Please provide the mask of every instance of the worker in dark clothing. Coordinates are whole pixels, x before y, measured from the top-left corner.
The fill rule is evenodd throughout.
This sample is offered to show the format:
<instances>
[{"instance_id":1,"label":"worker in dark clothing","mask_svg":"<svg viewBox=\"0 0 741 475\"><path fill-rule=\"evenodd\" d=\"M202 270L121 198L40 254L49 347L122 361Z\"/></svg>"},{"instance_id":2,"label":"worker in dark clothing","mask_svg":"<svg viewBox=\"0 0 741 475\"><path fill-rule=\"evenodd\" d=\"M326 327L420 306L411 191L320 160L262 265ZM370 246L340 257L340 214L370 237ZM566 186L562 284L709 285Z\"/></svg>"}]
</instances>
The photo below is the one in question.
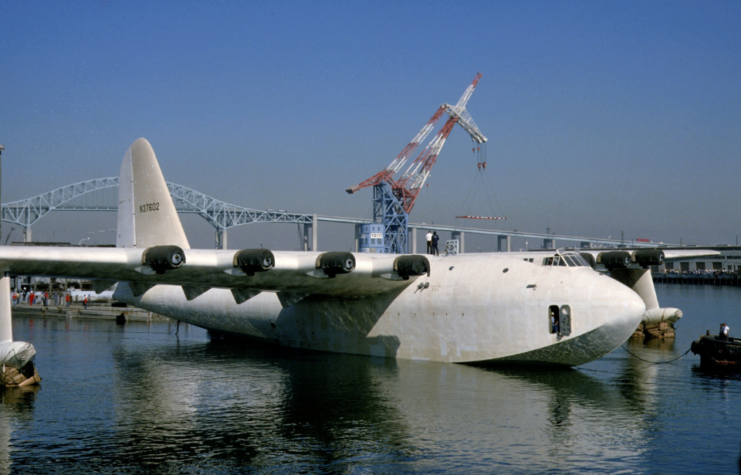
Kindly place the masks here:
<instances>
[{"instance_id":1,"label":"worker in dark clothing","mask_svg":"<svg viewBox=\"0 0 741 475\"><path fill-rule=\"evenodd\" d=\"M432 237L432 246L433 250L432 254L437 255L439 255L438 247L439 237L436 233L436 231L434 231Z\"/></svg>"}]
</instances>

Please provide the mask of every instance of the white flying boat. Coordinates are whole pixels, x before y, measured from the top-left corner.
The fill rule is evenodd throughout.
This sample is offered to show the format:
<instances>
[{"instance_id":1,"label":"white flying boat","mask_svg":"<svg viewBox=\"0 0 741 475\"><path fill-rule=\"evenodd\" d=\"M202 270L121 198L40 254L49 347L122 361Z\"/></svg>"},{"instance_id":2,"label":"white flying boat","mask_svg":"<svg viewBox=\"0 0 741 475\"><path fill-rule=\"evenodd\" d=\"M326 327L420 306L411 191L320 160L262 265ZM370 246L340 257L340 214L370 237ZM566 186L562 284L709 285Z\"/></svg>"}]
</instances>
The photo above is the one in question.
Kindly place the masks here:
<instances>
[{"instance_id":1,"label":"white flying boat","mask_svg":"<svg viewBox=\"0 0 741 475\"><path fill-rule=\"evenodd\" d=\"M117 283L114 299L216 332L239 335L255 341L303 349L441 362L487 364L579 365L607 355L627 340L642 321L653 322L680 318L680 310L659 308L649 268L665 259L713 254L707 251L617 251L591 254L560 251L516 253L481 253L446 256L402 255L338 252L298 252L261 249L227 250L191 249L149 141L138 138L126 152L120 172L117 248L0 247L0 268L6 277L0 280L0 359L20 369L34 354L31 344L12 341L8 275L31 275L92 280L97 290L104 290ZM610 275L594 270L594 265L610 270Z\"/></svg>"}]
</instances>

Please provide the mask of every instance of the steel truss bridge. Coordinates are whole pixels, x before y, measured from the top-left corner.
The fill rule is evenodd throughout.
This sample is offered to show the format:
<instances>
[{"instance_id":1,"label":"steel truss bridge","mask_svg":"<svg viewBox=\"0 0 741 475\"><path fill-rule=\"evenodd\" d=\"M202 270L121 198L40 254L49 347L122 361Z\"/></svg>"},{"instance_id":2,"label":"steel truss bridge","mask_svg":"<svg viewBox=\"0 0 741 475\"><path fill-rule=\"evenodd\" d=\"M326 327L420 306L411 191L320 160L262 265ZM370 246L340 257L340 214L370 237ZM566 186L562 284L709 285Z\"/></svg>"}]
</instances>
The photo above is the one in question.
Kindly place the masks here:
<instances>
[{"instance_id":1,"label":"steel truss bridge","mask_svg":"<svg viewBox=\"0 0 741 475\"><path fill-rule=\"evenodd\" d=\"M313 215L256 210L235 205L224 202L187 187L167 181L167 186L179 213L196 213L216 228L216 248L226 248L226 231L231 227L259 222L313 224ZM24 241L30 241L30 229L32 225L52 211L117 211L117 206L103 203L75 205L70 202L86 194L119 186L119 177L109 177L90 180L68 185L30 198L3 204L0 209L0 220L21 226L24 230Z\"/></svg>"},{"instance_id":2,"label":"steel truss bridge","mask_svg":"<svg viewBox=\"0 0 741 475\"><path fill-rule=\"evenodd\" d=\"M361 225L368 224L370 220L294 213L282 211L258 210L227 203L187 187L167 181L167 186L179 213L196 213L216 229L216 248L227 249L227 230L232 227L256 223L296 223L303 226L303 250L318 250L317 241L318 221L334 222ZM119 187L119 177L109 177L89 180L64 186L30 198L2 204L0 208L0 220L23 227L24 242L31 242L31 226L52 211L117 211L117 207L101 202L90 204L75 204L70 202L84 195L98 191ZM461 253L464 233L495 235L499 236L498 250L509 251L511 237L542 239L544 247L553 248L556 241L578 242L580 246L590 245L617 246L625 244L619 240L602 239L546 234L502 231L452 226L409 223L408 227L416 234L416 229L433 230L448 232L461 241ZM630 246L657 247L655 243L632 242ZM356 226L356 246L357 250L358 231ZM414 248L417 239L412 239Z\"/></svg>"}]
</instances>

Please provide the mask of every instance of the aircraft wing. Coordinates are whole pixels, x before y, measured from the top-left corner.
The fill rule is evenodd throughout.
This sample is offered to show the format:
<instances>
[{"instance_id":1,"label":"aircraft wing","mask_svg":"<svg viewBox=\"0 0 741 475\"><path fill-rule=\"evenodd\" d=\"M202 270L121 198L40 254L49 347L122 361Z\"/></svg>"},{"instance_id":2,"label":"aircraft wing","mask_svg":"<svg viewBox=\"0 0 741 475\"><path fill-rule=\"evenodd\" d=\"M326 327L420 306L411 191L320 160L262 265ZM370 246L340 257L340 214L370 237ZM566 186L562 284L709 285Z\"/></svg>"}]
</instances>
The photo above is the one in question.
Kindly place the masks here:
<instances>
[{"instance_id":1,"label":"aircraft wing","mask_svg":"<svg viewBox=\"0 0 741 475\"><path fill-rule=\"evenodd\" d=\"M7 275L29 275L93 280L97 291L107 288L117 282L128 282L134 295L140 295L153 286L159 284L182 286L187 298L192 299L211 288L229 288L239 303L263 291L279 292L279 296L304 296L313 294L358 297L376 294L404 288L422 274L429 275L430 265L426 257L419 255L406 256L341 252L312 252L270 251L265 249L233 250L217 250L183 249L177 246L156 246L145 249L133 248L93 248L0 246L0 270Z\"/></svg>"},{"instance_id":2,"label":"aircraft wing","mask_svg":"<svg viewBox=\"0 0 741 475\"><path fill-rule=\"evenodd\" d=\"M682 259L694 258L699 257L709 257L716 256L721 254L720 252L706 249L663 249L665 261L674 261Z\"/></svg>"},{"instance_id":3,"label":"aircraft wing","mask_svg":"<svg viewBox=\"0 0 741 475\"><path fill-rule=\"evenodd\" d=\"M619 249L615 250L585 249L579 251L582 256L588 255L592 256L592 266L601 264L609 270L614 268L637 267L646 267L650 265L660 265L664 262L701 257L710 257L720 255L720 252L707 249L684 249L656 248L652 249L644 248L639 249Z\"/></svg>"},{"instance_id":4,"label":"aircraft wing","mask_svg":"<svg viewBox=\"0 0 741 475\"><path fill-rule=\"evenodd\" d=\"M630 249L611 249L607 250L599 249L579 249L579 253L586 253L590 254L596 258L602 253L615 251L622 252L627 252L634 255L636 251L662 251L665 260L674 260L701 257L708 257L720 255L720 252L707 249L680 249L658 248L652 249L646 248Z\"/></svg>"}]
</instances>

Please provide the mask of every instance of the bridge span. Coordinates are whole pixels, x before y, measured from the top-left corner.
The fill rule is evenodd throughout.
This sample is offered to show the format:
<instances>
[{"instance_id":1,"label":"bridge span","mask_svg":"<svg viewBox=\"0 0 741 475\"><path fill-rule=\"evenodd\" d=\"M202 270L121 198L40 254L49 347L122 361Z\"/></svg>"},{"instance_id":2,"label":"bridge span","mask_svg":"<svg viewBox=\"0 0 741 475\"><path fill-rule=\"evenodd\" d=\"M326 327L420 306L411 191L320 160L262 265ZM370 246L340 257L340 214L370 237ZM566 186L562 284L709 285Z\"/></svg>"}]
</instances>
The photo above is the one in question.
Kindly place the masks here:
<instances>
[{"instance_id":1,"label":"bridge span","mask_svg":"<svg viewBox=\"0 0 741 475\"><path fill-rule=\"evenodd\" d=\"M196 213L216 229L215 248L227 249L227 230L233 227L255 223L296 223L302 227L303 250L318 250L318 221L342 223L359 225L371 223L368 219L329 216L286 212L282 210L258 210L227 203L182 185L167 182L167 186L179 213ZM103 200L80 204L77 198L103 190L117 188L119 184L118 177L106 177L70 184L30 198L2 204L0 208L0 220L20 226L23 230L24 242L32 242L31 226L53 211L117 211L117 204L107 203ZM607 246L614 247L626 244L619 240L525 232L492 230L477 228L417 223L410 223L413 247L411 251L416 254L416 233L418 229L450 232L453 239L459 239L460 251L464 252L464 234L478 234L498 236L498 251L510 251L512 237L542 239L543 248L555 248L556 241L571 243L575 247ZM630 246L656 247L656 243L630 242ZM358 234L356 230L356 250L358 246Z\"/></svg>"}]
</instances>

